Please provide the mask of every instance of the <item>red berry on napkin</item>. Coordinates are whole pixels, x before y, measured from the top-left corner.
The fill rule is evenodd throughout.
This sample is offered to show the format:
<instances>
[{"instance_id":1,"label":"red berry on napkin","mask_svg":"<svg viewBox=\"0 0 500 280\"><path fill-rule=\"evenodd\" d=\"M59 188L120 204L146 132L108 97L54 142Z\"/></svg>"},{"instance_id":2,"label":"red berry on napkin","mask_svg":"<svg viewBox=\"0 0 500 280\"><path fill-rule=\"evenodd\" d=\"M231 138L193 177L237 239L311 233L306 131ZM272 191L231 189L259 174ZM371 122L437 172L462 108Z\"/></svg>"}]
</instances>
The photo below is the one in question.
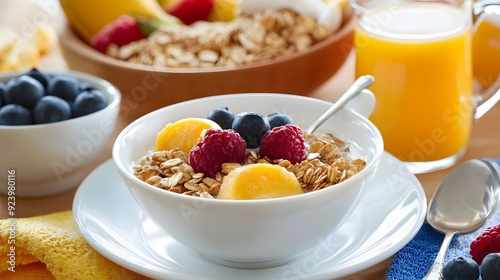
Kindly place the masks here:
<instances>
[{"instance_id":1,"label":"red berry on napkin","mask_svg":"<svg viewBox=\"0 0 500 280\"><path fill-rule=\"evenodd\" d=\"M498 225L489 227L474 240L470 245L470 253L473 259L479 264L481 264L483 260L488 254L493 253L500 253L500 224Z\"/></svg>"}]
</instances>

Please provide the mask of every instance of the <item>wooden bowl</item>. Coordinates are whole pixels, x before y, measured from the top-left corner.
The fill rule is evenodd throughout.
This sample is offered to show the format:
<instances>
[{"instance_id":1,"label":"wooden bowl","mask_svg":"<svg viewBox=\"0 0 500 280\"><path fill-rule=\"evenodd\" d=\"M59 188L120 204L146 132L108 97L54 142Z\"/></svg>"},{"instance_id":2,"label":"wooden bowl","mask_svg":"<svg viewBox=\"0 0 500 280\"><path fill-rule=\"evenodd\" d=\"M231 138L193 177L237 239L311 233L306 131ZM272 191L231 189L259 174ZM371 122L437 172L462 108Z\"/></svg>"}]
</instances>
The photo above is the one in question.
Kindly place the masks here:
<instances>
[{"instance_id":1,"label":"wooden bowl","mask_svg":"<svg viewBox=\"0 0 500 280\"><path fill-rule=\"evenodd\" d=\"M70 69L90 73L107 80L114 84L122 93L122 113L133 112L137 117L149 112L139 105L143 102L148 102L148 111L183 101L203 97L231 93L251 93L256 92L279 93L286 93L300 95L307 95L331 78L344 63L353 47L353 35L354 17L350 8L344 11L342 27L330 37L314 45L306 51L267 61L239 67L201 68L171 68L140 65L119 60L97 52L79 38L68 24L60 33L61 50Z\"/></svg>"}]
</instances>

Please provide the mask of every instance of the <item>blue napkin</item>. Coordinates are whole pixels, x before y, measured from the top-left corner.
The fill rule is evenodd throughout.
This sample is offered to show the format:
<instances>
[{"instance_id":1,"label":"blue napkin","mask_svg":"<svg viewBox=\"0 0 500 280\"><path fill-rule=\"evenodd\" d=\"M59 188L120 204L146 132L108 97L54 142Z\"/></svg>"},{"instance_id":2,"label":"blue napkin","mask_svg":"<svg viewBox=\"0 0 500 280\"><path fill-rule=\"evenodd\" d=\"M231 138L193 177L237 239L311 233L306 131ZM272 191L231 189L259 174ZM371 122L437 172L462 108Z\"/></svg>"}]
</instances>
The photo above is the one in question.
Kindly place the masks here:
<instances>
[{"instance_id":1,"label":"blue napkin","mask_svg":"<svg viewBox=\"0 0 500 280\"><path fill-rule=\"evenodd\" d=\"M387 280L421 280L425 275L432 264L438 252L445 235L435 231L429 224L424 223L419 231L413 239L408 244L395 254L387 273ZM469 244L488 227L500 224L500 205L498 205L491 218L487 221L485 225L476 231L468 234L458 234L454 236L448 250L445 260L446 261L458 256L471 257L469 251L470 249ZM496 164L500 164L500 159L495 159Z\"/></svg>"}]
</instances>

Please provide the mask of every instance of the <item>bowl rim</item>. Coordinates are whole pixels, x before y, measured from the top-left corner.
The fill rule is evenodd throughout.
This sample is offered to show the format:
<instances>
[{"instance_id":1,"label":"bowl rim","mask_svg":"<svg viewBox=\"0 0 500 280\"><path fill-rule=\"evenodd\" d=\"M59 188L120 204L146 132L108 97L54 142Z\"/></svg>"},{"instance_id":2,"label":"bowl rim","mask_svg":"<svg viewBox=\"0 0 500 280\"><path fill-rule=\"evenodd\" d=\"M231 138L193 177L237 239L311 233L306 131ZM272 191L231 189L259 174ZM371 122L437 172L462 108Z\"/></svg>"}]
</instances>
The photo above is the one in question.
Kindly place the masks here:
<instances>
[{"instance_id":1,"label":"bowl rim","mask_svg":"<svg viewBox=\"0 0 500 280\"><path fill-rule=\"evenodd\" d=\"M368 162L364 169L347 180L341 182L329 187L319 190L301 194L283 197L262 199L238 200L229 200L204 198L193 196L184 195L167 191L151 185L142 181L133 175L132 171L125 167L120 160L120 142L139 124L152 116L159 114L173 107L184 106L193 101L201 102L207 99L241 96L254 97L277 96L322 103L330 107L333 103L315 98L306 96L300 96L291 94L273 93L237 93L235 94L230 94L211 96L189 100L166 106L146 114L127 125L119 134L113 143L112 152L112 159L120 174L125 177L131 182L125 182L129 189L132 183L134 188L140 188L146 191L151 191L156 194L174 199L186 203L196 203L199 201L224 205L239 205L236 207L255 207L256 204L263 204L268 205L284 203L314 199L318 196L323 196L327 192L332 192L336 189L341 188L348 188L350 184L354 183L363 179L368 176L370 172L375 172L384 151L384 147L382 135L375 125L361 114L349 109L342 109L348 112L368 126L370 130L375 132L374 137L376 141L374 156L372 160Z\"/></svg>"},{"instance_id":2,"label":"bowl rim","mask_svg":"<svg viewBox=\"0 0 500 280\"><path fill-rule=\"evenodd\" d=\"M107 94L105 95L111 97L106 107L100 110L87 115L51 123L23 125L0 125L0 130L4 131L7 130L16 130L39 129L50 127L54 127L59 125L70 124L103 114L113 110L120 105L122 96L118 88L108 81L97 76L78 71L68 70L63 72L57 71L43 71L48 74L64 75L71 74L80 81L83 79L91 82L91 84L98 84L106 89ZM8 78L11 79L19 75L27 73L27 71L16 71L14 72L8 72L0 74L0 80Z\"/></svg>"},{"instance_id":3,"label":"bowl rim","mask_svg":"<svg viewBox=\"0 0 500 280\"><path fill-rule=\"evenodd\" d=\"M93 49L81 39L71 26L68 20L60 32L61 45L73 50L90 59L119 68L157 73L193 74L210 72L212 73L234 71L241 71L278 64L293 60L305 55L316 52L320 49L352 33L354 28L355 17L350 9L346 8L342 8L342 14L343 16L341 26L332 34L328 38L317 43L304 51L296 52L292 54L246 65L239 66L201 67L176 67L154 66L128 62L123 60L117 59Z\"/></svg>"}]
</instances>

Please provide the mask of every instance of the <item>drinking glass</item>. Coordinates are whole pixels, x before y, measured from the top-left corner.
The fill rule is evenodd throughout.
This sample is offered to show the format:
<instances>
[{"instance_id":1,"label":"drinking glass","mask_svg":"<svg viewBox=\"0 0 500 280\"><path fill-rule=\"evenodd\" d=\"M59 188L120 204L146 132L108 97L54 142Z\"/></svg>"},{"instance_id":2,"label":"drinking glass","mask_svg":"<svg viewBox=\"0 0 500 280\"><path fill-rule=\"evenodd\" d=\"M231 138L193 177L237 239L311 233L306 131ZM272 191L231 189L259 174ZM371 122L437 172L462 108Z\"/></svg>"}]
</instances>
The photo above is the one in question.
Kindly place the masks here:
<instances>
[{"instance_id":1,"label":"drinking glass","mask_svg":"<svg viewBox=\"0 0 500 280\"><path fill-rule=\"evenodd\" d=\"M474 120L480 117L496 103L500 97L500 91L495 83L481 93L475 92L475 81L473 73L473 42L474 30L480 22L474 23L473 10L473 2L469 0L452 1L424 0L419 1L399 0L350 0L356 14L355 38L356 64L356 76L371 74L376 79L370 89L376 95L376 105L370 119L379 129L383 136L386 150L404 162L413 173L423 173L450 167L459 161L465 152ZM500 70L500 62L493 66Z\"/></svg>"}]
</instances>

